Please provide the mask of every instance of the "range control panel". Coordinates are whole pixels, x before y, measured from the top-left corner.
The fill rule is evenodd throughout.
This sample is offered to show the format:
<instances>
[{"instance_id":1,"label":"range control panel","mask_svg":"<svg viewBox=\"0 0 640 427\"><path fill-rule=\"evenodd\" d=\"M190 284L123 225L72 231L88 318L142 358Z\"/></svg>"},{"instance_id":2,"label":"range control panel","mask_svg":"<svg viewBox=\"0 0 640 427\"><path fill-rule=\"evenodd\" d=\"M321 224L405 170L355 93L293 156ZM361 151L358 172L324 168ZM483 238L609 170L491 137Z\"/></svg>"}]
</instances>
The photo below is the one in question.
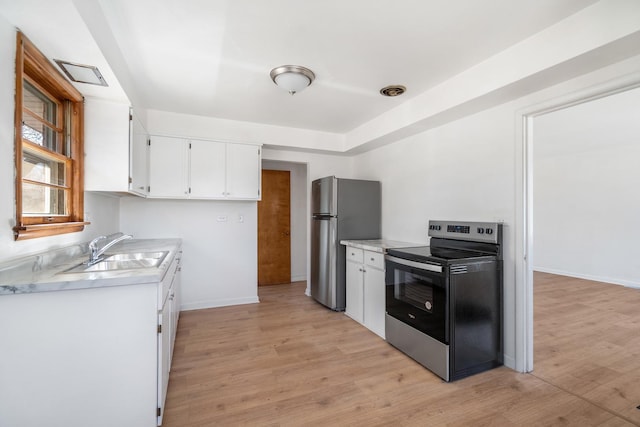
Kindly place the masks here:
<instances>
[{"instance_id":1,"label":"range control panel","mask_svg":"<svg viewBox=\"0 0 640 427\"><path fill-rule=\"evenodd\" d=\"M428 235L432 237L492 243L500 243L502 236L502 228L503 224L499 222L463 222L459 221L455 222L430 220Z\"/></svg>"}]
</instances>

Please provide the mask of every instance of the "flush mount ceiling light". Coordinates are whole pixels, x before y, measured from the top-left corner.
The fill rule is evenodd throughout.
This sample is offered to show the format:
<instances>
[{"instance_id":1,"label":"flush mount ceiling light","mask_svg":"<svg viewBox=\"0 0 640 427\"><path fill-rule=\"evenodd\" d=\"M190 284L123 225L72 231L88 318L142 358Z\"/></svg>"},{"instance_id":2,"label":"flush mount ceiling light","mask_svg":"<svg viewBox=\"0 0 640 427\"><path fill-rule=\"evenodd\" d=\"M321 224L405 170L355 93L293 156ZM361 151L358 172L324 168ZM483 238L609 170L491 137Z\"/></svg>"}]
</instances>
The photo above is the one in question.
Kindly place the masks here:
<instances>
[{"instance_id":1,"label":"flush mount ceiling light","mask_svg":"<svg viewBox=\"0 0 640 427\"><path fill-rule=\"evenodd\" d=\"M103 86L109 86L101 74L97 67L93 66L78 64L55 59L54 60L67 76L70 79L75 82L91 84Z\"/></svg>"},{"instance_id":2,"label":"flush mount ceiling light","mask_svg":"<svg viewBox=\"0 0 640 427\"><path fill-rule=\"evenodd\" d=\"M288 91L292 95L302 90L310 85L315 80L315 74L309 69L305 67L296 65L284 65L272 69L270 73L271 78L276 85Z\"/></svg>"},{"instance_id":3,"label":"flush mount ceiling light","mask_svg":"<svg viewBox=\"0 0 640 427\"><path fill-rule=\"evenodd\" d=\"M401 85L392 85L384 87L380 90L380 94L384 96L391 97L393 97L401 95L406 92L406 87Z\"/></svg>"}]
</instances>

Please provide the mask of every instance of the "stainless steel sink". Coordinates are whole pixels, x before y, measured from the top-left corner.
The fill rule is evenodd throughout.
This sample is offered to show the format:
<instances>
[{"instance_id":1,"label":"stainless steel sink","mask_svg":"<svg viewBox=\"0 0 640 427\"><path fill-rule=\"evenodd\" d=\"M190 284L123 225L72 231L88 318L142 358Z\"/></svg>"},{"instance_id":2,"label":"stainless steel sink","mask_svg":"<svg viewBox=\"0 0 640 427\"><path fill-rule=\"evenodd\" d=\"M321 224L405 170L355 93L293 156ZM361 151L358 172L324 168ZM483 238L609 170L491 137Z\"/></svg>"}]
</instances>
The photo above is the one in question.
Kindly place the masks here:
<instances>
[{"instance_id":1,"label":"stainless steel sink","mask_svg":"<svg viewBox=\"0 0 640 427\"><path fill-rule=\"evenodd\" d=\"M88 265L84 263L75 266L62 272L63 273L79 273L124 270L158 267L162 262L168 253L168 251L150 252L128 253L124 253L109 255L102 260L92 265Z\"/></svg>"},{"instance_id":2,"label":"stainless steel sink","mask_svg":"<svg viewBox=\"0 0 640 427\"><path fill-rule=\"evenodd\" d=\"M136 261L155 260L159 260L158 264L162 261L167 254L167 250L162 252L153 252L131 253L124 253L109 255L105 256L104 261L108 262L119 261Z\"/></svg>"}]
</instances>

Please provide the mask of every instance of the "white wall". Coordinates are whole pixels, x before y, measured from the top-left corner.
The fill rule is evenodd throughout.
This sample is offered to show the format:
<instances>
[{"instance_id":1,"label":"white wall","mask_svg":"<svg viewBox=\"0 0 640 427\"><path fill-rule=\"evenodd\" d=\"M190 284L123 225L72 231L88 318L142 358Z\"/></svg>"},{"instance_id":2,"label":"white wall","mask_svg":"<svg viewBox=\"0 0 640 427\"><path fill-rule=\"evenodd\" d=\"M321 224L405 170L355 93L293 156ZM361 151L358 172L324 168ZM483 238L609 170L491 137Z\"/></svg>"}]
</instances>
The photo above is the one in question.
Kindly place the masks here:
<instances>
[{"instance_id":1,"label":"white wall","mask_svg":"<svg viewBox=\"0 0 640 427\"><path fill-rule=\"evenodd\" d=\"M121 199L121 230L137 238L183 238L182 299L182 310L259 302L257 296L257 202L141 199L132 197ZM219 221L219 217L226 217L226 221ZM242 215L244 222L239 222Z\"/></svg>"},{"instance_id":2,"label":"white wall","mask_svg":"<svg viewBox=\"0 0 640 427\"><path fill-rule=\"evenodd\" d=\"M307 220L307 164L263 160L262 165L262 169L273 170L282 170L290 172L290 228L291 254L291 282L307 280L307 260L306 256L307 246L307 234L306 230Z\"/></svg>"},{"instance_id":3,"label":"white wall","mask_svg":"<svg viewBox=\"0 0 640 427\"><path fill-rule=\"evenodd\" d=\"M422 243L427 242L427 224L429 219L440 219L494 221L501 220L505 222L504 245L504 301L505 365L516 368L516 341L522 339L521 330L516 330L516 300L521 297L523 285L516 276L516 266L524 261L516 258L516 230L523 220L516 214L523 209L518 204L523 196L523 188L517 184L521 179L523 165L522 148L518 146L519 112L555 98L640 70L640 57L636 57L556 86L424 132L384 147L357 156L354 160L354 175L360 178L375 179L382 181L382 232L384 238Z\"/></svg>"},{"instance_id":4,"label":"white wall","mask_svg":"<svg viewBox=\"0 0 640 427\"><path fill-rule=\"evenodd\" d=\"M635 89L543 115L535 118L533 130L534 170L534 266L536 270L631 286L640 287L640 265L637 246L640 239L640 227L636 226L640 212L640 89Z\"/></svg>"},{"instance_id":5,"label":"white wall","mask_svg":"<svg viewBox=\"0 0 640 427\"><path fill-rule=\"evenodd\" d=\"M514 128L513 113L515 106L511 103L471 116L379 149L359 155L355 160L355 172L360 177L382 181L382 238L425 244L428 240L428 220L504 221L504 239L505 361L508 366L514 366L514 320L515 314L512 302L515 296L513 238L514 208Z\"/></svg>"},{"instance_id":6,"label":"white wall","mask_svg":"<svg viewBox=\"0 0 640 427\"><path fill-rule=\"evenodd\" d=\"M0 15L0 65L2 69L0 73L0 262L17 257L90 240L98 235L116 233L119 228L119 199L110 197L85 193L85 219L91 222L82 232L26 240L15 242L12 228L15 224L14 153L14 121L15 59L16 29Z\"/></svg>"}]
</instances>

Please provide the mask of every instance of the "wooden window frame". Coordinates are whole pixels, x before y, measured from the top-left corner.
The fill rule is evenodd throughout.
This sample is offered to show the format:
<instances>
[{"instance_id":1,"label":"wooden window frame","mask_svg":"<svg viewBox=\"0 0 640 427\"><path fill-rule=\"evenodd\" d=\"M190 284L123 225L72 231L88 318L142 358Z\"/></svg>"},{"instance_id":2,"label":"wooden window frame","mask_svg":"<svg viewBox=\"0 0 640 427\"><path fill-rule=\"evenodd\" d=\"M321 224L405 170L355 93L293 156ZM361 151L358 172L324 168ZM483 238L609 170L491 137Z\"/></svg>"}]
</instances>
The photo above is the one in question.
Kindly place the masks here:
<instances>
[{"instance_id":1,"label":"wooden window frame","mask_svg":"<svg viewBox=\"0 0 640 427\"><path fill-rule=\"evenodd\" d=\"M15 192L16 224L13 229L16 240L20 240L82 231L88 222L84 222L84 149L83 145L84 133L84 99L82 95L21 32L17 32L16 65L15 118L14 128L15 136ZM67 185L69 189L66 208L68 215L42 216L24 215L22 208L22 188L23 184L22 169L24 147L36 151L40 151L44 156L65 162ZM69 117L62 121L63 135L68 135L68 146L70 152L64 155L52 151L23 139L22 134L23 115L25 111L23 103L23 81L26 80L44 93L56 99L61 107L59 113Z\"/></svg>"}]
</instances>

